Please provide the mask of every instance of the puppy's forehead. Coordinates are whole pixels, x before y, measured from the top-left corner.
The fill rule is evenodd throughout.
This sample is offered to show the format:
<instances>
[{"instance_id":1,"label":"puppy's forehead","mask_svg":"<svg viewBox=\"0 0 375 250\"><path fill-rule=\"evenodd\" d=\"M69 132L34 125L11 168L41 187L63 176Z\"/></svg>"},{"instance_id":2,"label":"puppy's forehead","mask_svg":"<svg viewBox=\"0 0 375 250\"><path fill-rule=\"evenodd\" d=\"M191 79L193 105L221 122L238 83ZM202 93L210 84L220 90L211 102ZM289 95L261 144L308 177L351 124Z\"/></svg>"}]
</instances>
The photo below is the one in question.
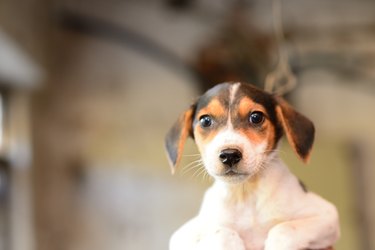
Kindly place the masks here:
<instances>
[{"instance_id":1,"label":"puppy's forehead","mask_svg":"<svg viewBox=\"0 0 375 250\"><path fill-rule=\"evenodd\" d=\"M228 109L229 107L229 99L230 91L233 85L233 84L228 83L225 83L217 85L209 90L203 95L200 97L197 103L197 113L203 109L207 108L208 106L213 104L215 105L219 103L222 107L224 109Z\"/></svg>"},{"instance_id":2,"label":"puppy's forehead","mask_svg":"<svg viewBox=\"0 0 375 250\"><path fill-rule=\"evenodd\" d=\"M209 90L198 100L197 107L197 113L202 110L206 109L210 106L214 106L218 107L220 104L221 109L228 110L237 110L244 106L255 104L263 106L266 112L273 112L275 105L275 101L273 97L269 94L253 86L248 84L236 83L224 83L220 84Z\"/></svg>"},{"instance_id":3,"label":"puppy's forehead","mask_svg":"<svg viewBox=\"0 0 375 250\"><path fill-rule=\"evenodd\" d=\"M272 95L251 85L247 84L241 84L236 92L233 105L237 106L241 103L239 102L246 100L250 100L256 104L262 105L266 110L268 112L274 109L275 105L275 100Z\"/></svg>"}]
</instances>

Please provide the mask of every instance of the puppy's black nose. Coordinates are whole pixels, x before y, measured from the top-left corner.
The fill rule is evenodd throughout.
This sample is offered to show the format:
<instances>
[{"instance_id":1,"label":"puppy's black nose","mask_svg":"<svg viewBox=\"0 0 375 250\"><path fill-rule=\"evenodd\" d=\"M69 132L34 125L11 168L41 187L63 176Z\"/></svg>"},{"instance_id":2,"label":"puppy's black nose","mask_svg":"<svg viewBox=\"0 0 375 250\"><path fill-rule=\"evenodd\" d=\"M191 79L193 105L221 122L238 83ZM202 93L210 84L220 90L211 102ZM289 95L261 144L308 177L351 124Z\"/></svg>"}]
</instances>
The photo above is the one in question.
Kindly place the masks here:
<instances>
[{"instance_id":1,"label":"puppy's black nose","mask_svg":"<svg viewBox=\"0 0 375 250\"><path fill-rule=\"evenodd\" d=\"M238 163L242 158L242 154L239 150L235 149L226 149L222 151L221 152L219 155L221 162L229 167L232 167Z\"/></svg>"}]
</instances>

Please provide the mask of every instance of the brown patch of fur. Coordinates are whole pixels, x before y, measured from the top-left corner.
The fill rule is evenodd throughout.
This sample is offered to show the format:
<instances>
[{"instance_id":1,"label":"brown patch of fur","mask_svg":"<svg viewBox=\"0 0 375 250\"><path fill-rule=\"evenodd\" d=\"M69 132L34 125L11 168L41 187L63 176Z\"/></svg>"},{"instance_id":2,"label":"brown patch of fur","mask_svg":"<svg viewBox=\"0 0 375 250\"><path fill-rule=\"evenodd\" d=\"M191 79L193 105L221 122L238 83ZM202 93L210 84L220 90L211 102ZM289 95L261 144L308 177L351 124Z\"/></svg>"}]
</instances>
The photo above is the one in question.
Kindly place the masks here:
<instances>
[{"instance_id":1,"label":"brown patch of fur","mask_svg":"<svg viewBox=\"0 0 375 250\"><path fill-rule=\"evenodd\" d=\"M197 118L198 120L200 116L206 115L210 115L214 119L213 123L214 121L213 127L206 128L202 128L199 124L199 121L194 129L195 138L197 143L197 144L206 143L210 141L215 137L222 126L221 122L226 122L227 118L227 112L225 108L222 104L217 98L213 98L207 105L207 106L198 111Z\"/></svg>"},{"instance_id":2,"label":"brown patch of fur","mask_svg":"<svg viewBox=\"0 0 375 250\"><path fill-rule=\"evenodd\" d=\"M276 129L274 125L270 123L269 126L269 128L267 130L267 140L268 142L266 150L267 150L267 154L269 154L274 150L276 146L275 143L277 143L276 136Z\"/></svg>"},{"instance_id":3,"label":"brown patch of fur","mask_svg":"<svg viewBox=\"0 0 375 250\"><path fill-rule=\"evenodd\" d=\"M266 110L266 108L262 105L255 102L248 97L244 97L239 101L238 108L238 112L237 110L239 116L235 115L236 119L244 120L243 125L238 128L242 134L244 134L252 143L259 144L267 140L267 152L271 152L272 148L274 150L276 138L275 128L269 119L269 115ZM255 112L256 111L261 111L265 116L265 120L263 124L258 127L254 127L248 123L248 118L251 112ZM236 127L238 121L234 120L232 122L234 125Z\"/></svg>"},{"instance_id":4,"label":"brown patch of fur","mask_svg":"<svg viewBox=\"0 0 375 250\"><path fill-rule=\"evenodd\" d=\"M213 98L208 104L208 105L200 110L199 111L197 116L198 118L203 115L208 114L213 116L214 117L219 117L224 116L226 112L224 107L223 106L217 98Z\"/></svg>"},{"instance_id":5,"label":"brown patch of fur","mask_svg":"<svg viewBox=\"0 0 375 250\"><path fill-rule=\"evenodd\" d=\"M247 97L245 97L241 99L238 106L238 112L241 117L245 117L248 116L250 111L256 104L254 101Z\"/></svg>"},{"instance_id":6,"label":"brown patch of fur","mask_svg":"<svg viewBox=\"0 0 375 250\"><path fill-rule=\"evenodd\" d=\"M251 142L252 143L258 145L262 143L263 141L267 139L265 133L260 133L257 131L251 128L243 128L239 129L239 132L247 137Z\"/></svg>"},{"instance_id":7,"label":"brown patch of fur","mask_svg":"<svg viewBox=\"0 0 375 250\"><path fill-rule=\"evenodd\" d=\"M294 140L293 140L291 128L289 127L283 114L283 112L280 106L277 106L276 109L276 111L278 118L280 121L282 125L288 141L294 151L297 155L299 155L297 149L297 147Z\"/></svg>"},{"instance_id":8,"label":"brown patch of fur","mask_svg":"<svg viewBox=\"0 0 375 250\"><path fill-rule=\"evenodd\" d=\"M186 140L191 133L192 133L191 128L192 121L193 117L193 108L190 108L181 116L175 124L170 131L167 136L167 142L166 146L168 154L168 158L171 168L172 175L175 171L175 170L179 163L181 159L181 157Z\"/></svg>"},{"instance_id":9,"label":"brown patch of fur","mask_svg":"<svg viewBox=\"0 0 375 250\"><path fill-rule=\"evenodd\" d=\"M241 99L238 106L238 113L242 118L247 117L248 117L250 113L255 111L259 111L263 113L267 116L267 114L266 110L262 105L255 102L249 98L247 97L245 97Z\"/></svg>"},{"instance_id":10,"label":"brown patch of fur","mask_svg":"<svg viewBox=\"0 0 375 250\"><path fill-rule=\"evenodd\" d=\"M182 153L186 140L190 134L191 132L192 116L193 110L189 109L185 114L183 118L183 128L180 137L178 145L178 155L176 165L180 162Z\"/></svg>"}]
</instances>

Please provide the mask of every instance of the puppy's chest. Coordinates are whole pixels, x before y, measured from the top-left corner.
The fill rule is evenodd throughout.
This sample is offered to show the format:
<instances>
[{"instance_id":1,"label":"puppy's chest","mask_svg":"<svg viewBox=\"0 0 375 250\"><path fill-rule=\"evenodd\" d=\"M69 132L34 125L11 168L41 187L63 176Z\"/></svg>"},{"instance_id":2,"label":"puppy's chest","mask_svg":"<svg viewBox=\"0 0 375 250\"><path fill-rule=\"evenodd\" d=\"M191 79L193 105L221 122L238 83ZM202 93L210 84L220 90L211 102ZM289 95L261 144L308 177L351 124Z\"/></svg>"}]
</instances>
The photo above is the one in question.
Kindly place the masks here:
<instances>
[{"instance_id":1,"label":"puppy's chest","mask_svg":"<svg viewBox=\"0 0 375 250\"><path fill-rule=\"evenodd\" d=\"M217 207L216 216L216 220L220 226L228 227L236 231L244 241L247 249L263 249L265 240L266 240L269 230L278 223L288 220L290 217L286 212L276 206L270 204L261 206L250 201L246 202L234 204L235 203L225 203Z\"/></svg>"},{"instance_id":2,"label":"puppy's chest","mask_svg":"<svg viewBox=\"0 0 375 250\"><path fill-rule=\"evenodd\" d=\"M222 223L226 225L230 226L239 231L243 231L252 234L262 233L269 230L273 226L278 223L286 219L287 215L280 210L273 206L262 207L258 207L253 204L248 204L243 204L231 205L224 205L219 212L222 214Z\"/></svg>"}]
</instances>

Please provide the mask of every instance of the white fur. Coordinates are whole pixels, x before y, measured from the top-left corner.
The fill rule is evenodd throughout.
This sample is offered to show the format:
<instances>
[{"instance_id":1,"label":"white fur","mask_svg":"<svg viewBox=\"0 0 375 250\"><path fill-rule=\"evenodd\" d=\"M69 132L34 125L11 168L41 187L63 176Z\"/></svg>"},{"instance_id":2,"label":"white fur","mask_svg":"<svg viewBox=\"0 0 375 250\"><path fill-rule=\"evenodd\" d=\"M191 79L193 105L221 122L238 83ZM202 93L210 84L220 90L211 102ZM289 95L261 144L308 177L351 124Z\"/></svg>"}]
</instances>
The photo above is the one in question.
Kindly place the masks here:
<instances>
[{"instance_id":1,"label":"white fur","mask_svg":"<svg viewBox=\"0 0 375 250\"><path fill-rule=\"evenodd\" d=\"M237 92L241 84L242 83L236 82L238 83L233 84L230 89L230 95L229 99L231 105L235 99L235 95Z\"/></svg>"},{"instance_id":2,"label":"white fur","mask_svg":"<svg viewBox=\"0 0 375 250\"><path fill-rule=\"evenodd\" d=\"M256 146L243 136L235 131L231 126L227 126L207 145L201 146L200 150L206 168L209 174L215 178L213 186L207 190L199 214L175 232L170 241L170 250L191 250L195 249L204 250L288 250L313 249L323 249L334 244L340 235L337 210L333 205L311 192L303 192L298 180L275 154L267 155L263 153L267 146L266 142ZM221 177L222 166L218 157L219 151L228 148L237 148L243 152L243 158L239 164L238 171L245 174L238 177Z\"/></svg>"},{"instance_id":3,"label":"white fur","mask_svg":"<svg viewBox=\"0 0 375 250\"><path fill-rule=\"evenodd\" d=\"M233 130L230 125L222 131L208 144L200 147L204 164L208 173L218 180L222 180L228 182L240 182L256 174L260 170L265 159L265 155L263 153L267 146L267 144L263 143L259 145L253 145L247 138ZM222 150L228 149L229 148L235 148L242 152L243 158L239 164L237 171L242 174L236 178L228 178L223 175L224 168L218 156Z\"/></svg>"}]
</instances>

